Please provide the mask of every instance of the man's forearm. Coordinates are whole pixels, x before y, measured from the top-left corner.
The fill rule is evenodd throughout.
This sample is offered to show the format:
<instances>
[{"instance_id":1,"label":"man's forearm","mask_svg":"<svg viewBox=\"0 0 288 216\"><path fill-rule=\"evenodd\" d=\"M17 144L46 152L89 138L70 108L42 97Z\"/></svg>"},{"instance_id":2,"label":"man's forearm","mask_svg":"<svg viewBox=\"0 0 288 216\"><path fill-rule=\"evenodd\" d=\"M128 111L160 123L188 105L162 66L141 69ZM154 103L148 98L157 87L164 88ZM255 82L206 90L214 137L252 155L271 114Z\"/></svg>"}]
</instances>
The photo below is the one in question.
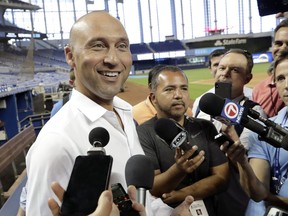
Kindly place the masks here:
<instances>
[{"instance_id":1,"label":"man's forearm","mask_svg":"<svg viewBox=\"0 0 288 216\"><path fill-rule=\"evenodd\" d=\"M214 195L221 192L225 191L228 185L228 179L221 178L220 176L216 175L212 175L197 182L191 185L181 189L181 191L183 191L185 192L185 196L190 195L192 195L196 200L199 199L203 199Z\"/></svg>"},{"instance_id":2,"label":"man's forearm","mask_svg":"<svg viewBox=\"0 0 288 216\"><path fill-rule=\"evenodd\" d=\"M248 160L245 162L240 164L238 163L239 172L240 176L240 183L242 187L251 199L252 199L257 202L261 201L267 197L268 195L269 189L258 179L248 161Z\"/></svg>"},{"instance_id":3,"label":"man's forearm","mask_svg":"<svg viewBox=\"0 0 288 216\"><path fill-rule=\"evenodd\" d=\"M150 192L153 196L160 197L161 197L163 193L166 193L171 191L175 189L179 183L183 180L186 175L187 174L181 171L177 168L176 164L173 164L168 170L163 173L161 173L157 174L158 171L156 171L156 175L155 175L153 187L150 191Z\"/></svg>"},{"instance_id":4,"label":"man's forearm","mask_svg":"<svg viewBox=\"0 0 288 216\"><path fill-rule=\"evenodd\" d=\"M279 196L271 193L270 192L265 200L269 206L273 206L284 209L284 210L288 211L288 198L286 197Z\"/></svg>"}]
</instances>

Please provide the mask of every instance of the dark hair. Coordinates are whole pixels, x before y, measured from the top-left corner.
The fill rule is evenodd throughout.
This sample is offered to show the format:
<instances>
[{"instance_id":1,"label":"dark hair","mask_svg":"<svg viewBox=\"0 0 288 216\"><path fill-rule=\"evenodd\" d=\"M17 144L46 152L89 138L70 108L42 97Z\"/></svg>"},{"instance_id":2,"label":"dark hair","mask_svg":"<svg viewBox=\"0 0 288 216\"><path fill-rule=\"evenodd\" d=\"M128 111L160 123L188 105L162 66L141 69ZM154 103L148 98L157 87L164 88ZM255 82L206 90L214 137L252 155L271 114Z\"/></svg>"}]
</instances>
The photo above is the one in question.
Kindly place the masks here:
<instances>
[{"instance_id":1,"label":"dark hair","mask_svg":"<svg viewBox=\"0 0 288 216\"><path fill-rule=\"evenodd\" d=\"M148 78L148 87L150 88L152 78L154 75L155 74L160 70L161 70L162 67L166 67L168 65L160 64L155 66L149 71Z\"/></svg>"},{"instance_id":2,"label":"dark hair","mask_svg":"<svg viewBox=\"0 0 288 216\"><path fill-rule=\"evenodd\" d=\"M175 72L181 72L185 77L188 82L188 79L186 75L182 70L182 69L176 66L169 65L165 65L161 67L156 68L158 69L156 70L155 70L152 77L151 78L150 84L149 86L151 90L155 90L157 87L159 83L158 82L158 78L160 74L164 71Z\"/></svg>"},{"instance_id":3,"label":"dark hair","mask_svg":"<svg viewBox=\"0 0 288 216\"><path fill-rule=\"evenodd\" d=\"M284 27L288 27L288 19L285 19L283 20L278 24L274 30L274 36L280 28Z\"/></svg>"},{"instance_id":4,"label":"dark hair","mask_svg":"<svg viewBox=\"0 0 288 216\"><path fill-rule=\"evenodd\" d=\"M275 77L276 79L275 75L275 71L277 67L282 61L287 60L288 60L288 49L287 48L280 51L280 55L276 58L274 62L273 77L274 83L275 81Z\"/></svg>"},{"instance_id":5,"label":"dark hair","mask_svg":"<svg viewBox=\"0 0 288 216\"><path fill-rule=\"evenodd\" d=\"M224 54L224 56L230 53L236 53L244 55L247 60L247 71L245 72L252 73L252 69L254 65L252 54L246 50L245 50L238 48L234 48L229 50Z\"/></svg>"},{"instance_id":6,"label":"dark hair","mask_svg":"<svg viewBox=\"0 0 288 216\"><path fill-rule=\"evenodd\" d=\"M208 66L211 67L211 60L212 58L224 55L227 51L226 49L217 49L213 51L209 54L208 59Z\"/></svg>"}]
</instances>

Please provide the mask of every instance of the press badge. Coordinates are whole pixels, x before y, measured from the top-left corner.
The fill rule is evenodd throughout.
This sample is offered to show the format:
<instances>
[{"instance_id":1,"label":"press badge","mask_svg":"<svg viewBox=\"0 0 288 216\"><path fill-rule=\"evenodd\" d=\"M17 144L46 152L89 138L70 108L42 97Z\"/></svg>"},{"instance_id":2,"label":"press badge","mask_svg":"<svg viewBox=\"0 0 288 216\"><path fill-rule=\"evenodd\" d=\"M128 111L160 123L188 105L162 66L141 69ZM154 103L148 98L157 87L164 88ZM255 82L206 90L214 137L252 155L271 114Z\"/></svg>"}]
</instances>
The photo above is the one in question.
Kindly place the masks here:
<instances>
[{"instance_id":1,"label":"press badge","mask_svg":"<svg viewBox=\"0 0 288 216\"><path fill-rule=\"evenodd\" d=\"M207 210L203 201L204 200L195 200L197 201L192 201L194 202L190 205L189 209L192 216L209 216Z\"/></svg>"}]
</instances>

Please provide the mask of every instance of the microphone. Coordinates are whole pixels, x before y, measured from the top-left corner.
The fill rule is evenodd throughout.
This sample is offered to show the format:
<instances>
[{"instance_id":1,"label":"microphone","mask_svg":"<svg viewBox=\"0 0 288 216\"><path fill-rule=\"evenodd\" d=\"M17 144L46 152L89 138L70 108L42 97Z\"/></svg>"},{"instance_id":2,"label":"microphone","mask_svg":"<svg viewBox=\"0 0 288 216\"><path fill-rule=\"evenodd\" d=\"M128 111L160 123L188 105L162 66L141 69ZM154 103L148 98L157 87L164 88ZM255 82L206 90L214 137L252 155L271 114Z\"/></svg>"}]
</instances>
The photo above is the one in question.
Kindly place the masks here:
<instances>
[{"instance_id":1,"label":"microphone","mask_svg":"<svg viewBox=\"0 0 288 216\"><path fill-rule=\"evenodd\" d=\"M136 186L137 192L137 202L144 205L145 207L146 197L146 190L150 190L152 188L154 181L154 167L152 162L147 156L143 155L134 155L128 159L125 169L125 175L127 186L132 185Z\"/></svg>"},{"instance_id":2,"label":"microphone","mask_svg":"<svg viewBox=\"0 0 288 216\"><path fill-rule=\"evenodd\" d=\"M90 155L98 154L105 155L106 155L106 152L104 148L108 143L110 139L110 136L108 132L105 128L101 127L96 127L90 131L88 138L90 143L93 146L88 150L87 154Z\"/></svg>"},{"instance_id":3,"label":"microphone","mask_svg":"<svg viewBox=\"0 0 288 216\"><path fill-rule=\"evenodd\" d=\"M277 148L281 147L288 150L288 131L284 129L280 126L271 121L260 116L258 112L250 108L246 108L228 99L224 99L212 93L207 93L202 96L199 102L199 106L200 110L212 116L212 117L221 121L224 119L224 122L230 124L240 124L245 127L258 134L259 138L263 140ZM253 119L254 118L258 119L266 125L261 124Z\"/></svg>"},{"instance_id":4,"label":"microphone","mask_svg":"<svg viewBox=\"0 0 288 216\"><path fill-rule=\"evenodd\" d=\"M111 173L113 162L112 156L106 154L104 147L109 141L109 134L107 130L101 127L95 127L89 134L89 140L92 146L87 153L89 155L78 155L76 158L66 191L64 194L63 201L61 207L61 215L65 216L78 215L86 215L90 214L94 211L97 206L98 200L100 196L103 191L108 189L110 180Z\"/></svg>"},{"instance_id":5,"label":"microphone","mask_svg":"<svg viewBox=\"0 0 288 216\"><path fill-rule=\"evenodd\" d=\"M183 150L185 151L191 149L191 145L189 145L188 138L188 134L186 130L183 127L173 120L168 118L161 118L156 121L154 128L155 130L157 135L167 143L171 149L174 148L179 147Z\"/></svg>"}]
</instances>

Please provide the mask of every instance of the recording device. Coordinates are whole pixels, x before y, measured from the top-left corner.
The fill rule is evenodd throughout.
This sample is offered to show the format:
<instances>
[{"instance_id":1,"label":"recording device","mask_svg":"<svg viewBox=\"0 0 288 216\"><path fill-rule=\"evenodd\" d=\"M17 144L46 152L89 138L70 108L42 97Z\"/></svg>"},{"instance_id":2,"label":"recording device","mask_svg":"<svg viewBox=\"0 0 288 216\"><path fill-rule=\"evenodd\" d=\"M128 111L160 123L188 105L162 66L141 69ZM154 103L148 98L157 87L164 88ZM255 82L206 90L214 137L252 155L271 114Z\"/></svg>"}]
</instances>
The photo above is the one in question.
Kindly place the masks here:
<instances>
[{"instance_id":1,"label":"recording device","mask_svg":"<svg viewBox=\"0 0 288 216\"><path fill-rule=\"evenodd\" d=\"M127 186L132 185L136 186L137 192L137 202L144 205L145 207L146 197L146 190L150 190L153 186L154 180L154 167L152 162L147 156L143 155L134 155L128 159L125 169L125 175Z\"/></svg>"},{"instance_id":2,"label":"recording device","mask_svg":"<svg viewBox=\"0 0 288 216\"><path fill-rule=\"evenodd\" d=\"M223 98L226 98L231 99L231 94L232 84L227 82L216 82L215 85L215 94Z\"/></svg>"},{"instance_id":3,"label":"recording device","mask_svg":"<svg viewBox=\"0 0 288 216\"><path fill-rule=\"evenodd\" d=\"M129 196L125 191L121 184L119 183L115 183L117 184L112 184L111 187L113 195L113 201L114 203L118 208L120 212L120 216L139 216L139 213L132 208L132 202L129 197Z\"/></svg>"},{"instance_id":4,"label":"recording device","mask_svg":"<svg viewBox=\"0 0 288 216\"><path fill-rule=\"evenodd\" d=\"M240 124L245 127L258 134L260 139L278 148L280 147L288 150L288 131L283 128L279 125L275 123L268 119L261 117L259 113L251 108L246 108L228 99L224 99L212 93L207 93L203 95L199 102L199 106L200 110L210 115L216 119L222 120L222 119L231 124ZM255 121L259 120L260 122Z\"/></svg>"},{"instance_id":5,"label":"recording device","mask_svg":"<svg viewBox=\"0 0 288 216\"><path fill-rule=\"evenodd\" d=\"M284 12L288 11L288 0L257 0L259 14L260 16L264 16L278 13L280 12Z\"/></svg>"},{"instance_id":6,"label":"recording device","mask_svg":"<svg viewBox=\"0 0 288 216\"><path fill-rule=\"evenodd\" d=\"M214 138L214 139L219 146L223 144L223 143L227 141L229 142L228 147L230 147L233 143L234 145L234 142L231 138L226 135L222 133L217 134Z\"/></svg>"},{"instance_id":7,"label":"recording device","mask_svg":"<svg viewBox=\"0 0 288 216\"><path fill-rule=\"evenodd\" d=\"M288 211L283 209L277 208L279 207L269 206L266 211L265 216L288 216Z\"/></svg>"},{"instance_id":8,"label":"recording device","mask_svg":"<svg viewBox=\"0 0 288 216\"><path fill-rule=\"evenodd\" d=\"M80 155L76 158L70 178L66 192L64 194L63 201L61 207L61 215L66 216L87 215L95 211L101 193L109 187L110 176L112 167L113 159L111 156L105 154L104 146L106 146L109 141L109 134L107 130L101 127L97 127L92 130L89 135L89 140L92 146L87 153L89 155Z\"/></svg>"}]
</instances>

